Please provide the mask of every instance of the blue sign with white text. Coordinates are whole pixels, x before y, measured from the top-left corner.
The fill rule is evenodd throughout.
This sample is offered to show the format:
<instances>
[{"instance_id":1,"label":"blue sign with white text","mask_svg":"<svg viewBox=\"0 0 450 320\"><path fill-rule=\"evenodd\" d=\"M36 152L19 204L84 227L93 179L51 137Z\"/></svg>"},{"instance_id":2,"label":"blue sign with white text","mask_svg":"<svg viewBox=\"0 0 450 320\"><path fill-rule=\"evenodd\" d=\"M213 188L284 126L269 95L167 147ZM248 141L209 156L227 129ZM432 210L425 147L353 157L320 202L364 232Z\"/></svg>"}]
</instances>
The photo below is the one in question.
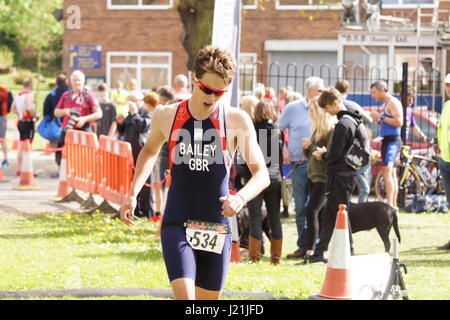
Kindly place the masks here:
<instances>
[{"instance_id":1,"label":"blue sign with white text","mask_svg":"<svg viewBox=\"0 0 450 320\"><path fill-rule=\"evenodd\" d=\"M69 65L70 69L89 70L101 70L101 65L102 47L95 45L71 45L69 51Z\"/></svg>"}]
</instances>

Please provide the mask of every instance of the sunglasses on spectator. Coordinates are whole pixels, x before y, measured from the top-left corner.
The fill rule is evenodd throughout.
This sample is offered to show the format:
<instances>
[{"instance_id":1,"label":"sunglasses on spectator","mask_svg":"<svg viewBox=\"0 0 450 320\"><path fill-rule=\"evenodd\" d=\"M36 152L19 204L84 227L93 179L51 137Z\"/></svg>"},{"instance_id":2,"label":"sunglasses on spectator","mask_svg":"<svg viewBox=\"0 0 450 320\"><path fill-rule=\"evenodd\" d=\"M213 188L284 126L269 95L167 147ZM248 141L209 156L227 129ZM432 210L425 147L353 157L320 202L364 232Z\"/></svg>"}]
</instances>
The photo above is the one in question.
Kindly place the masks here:
<instances>
[{"instance_id":1,"label":"sunglasses on spectator","mask_svg":"<svg viewBox=\"0 0 450 320\"><path fill-rule=\"evenodd\" d=\"M206 94L209 95L213 94L218 97L222 96L223 94L227 92L227 89L217 90L211 88L207 86L202 83L196 78L194 78L194 82L198 85L200 90Z\"/></svg>"}]
</instances>

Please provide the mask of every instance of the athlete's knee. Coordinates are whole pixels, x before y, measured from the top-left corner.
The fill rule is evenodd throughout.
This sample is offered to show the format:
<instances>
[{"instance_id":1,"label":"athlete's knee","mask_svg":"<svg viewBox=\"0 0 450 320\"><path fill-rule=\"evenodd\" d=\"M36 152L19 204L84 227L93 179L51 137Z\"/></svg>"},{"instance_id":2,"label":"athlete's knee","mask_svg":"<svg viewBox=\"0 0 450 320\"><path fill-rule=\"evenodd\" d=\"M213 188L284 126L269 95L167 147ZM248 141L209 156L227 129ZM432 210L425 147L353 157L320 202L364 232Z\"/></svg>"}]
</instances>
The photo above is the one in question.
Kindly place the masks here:
<instances>
[{"instance_id":1,"label":"athlete's knee","mask_svg":"<svg viewBox=\"0 0 450 320\"><path fill-rule=\"evenodd\" d=\"M175 301L176 300L194 300L196 299L195 288L195 283L193 279L187 278L179 278L172 281L171 282L172 289Z\"/></svg>"}]
</instances>

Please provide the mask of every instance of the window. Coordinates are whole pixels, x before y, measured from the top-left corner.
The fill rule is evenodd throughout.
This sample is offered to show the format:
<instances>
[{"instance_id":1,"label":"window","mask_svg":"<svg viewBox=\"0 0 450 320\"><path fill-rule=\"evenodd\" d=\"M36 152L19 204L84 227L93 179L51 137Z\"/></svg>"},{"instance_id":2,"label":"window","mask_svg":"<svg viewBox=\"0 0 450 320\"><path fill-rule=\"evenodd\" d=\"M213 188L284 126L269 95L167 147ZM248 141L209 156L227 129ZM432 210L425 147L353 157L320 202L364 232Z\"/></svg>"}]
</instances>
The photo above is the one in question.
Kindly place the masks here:
<instances>
[{"instance_id":1,"label":"window","mask_svg":"<svg viewBox=\"0 0 450 320\"><path fill-rule=\"evenodd\" d=\"M341 6L342 0L276 0L276 10L287 10L310 9L342 9L342 4Z\"/></svg>"},{"instance_id":2,"label":"window","mask_svg":"<svg viewBox=\"0 0 450 320\"><path fill-rule=\"evenodd\" d=\"M144 92L147 92L163 85L170 85L172 76L172 54L168 52L107 52L107 83L112 87L114 86L117 80L123 81L125 85L132 79L137 79L138 88Z\"/></svg>"},{"instance_id":3,"label":"window","mask_svg":"<svg viewBox=\"0 0 450 320\"><path fill-rule=\"evenodd\" d=\"M111 9L126 10L161 10L173 8L173 4L174 0L107 0L107 8L113 10Z\"/></svg>"},{"instance_id":4,"label":"window","mask_svg":"<svg viewBox=\"0 0 450 320\"><path fill-rule=\"evenodd\" d=\"M433 5L434 4L434 0L383 0L383 8L402 7L407 7L416 8L417 4L421 4L425 7L429 7Z\"/></svg>"},{"instance_id":5,"label":"window","mask_svg":"<svg viewBox=\"0 0 450 320\"><path fill-rule=\"evenodd\" d=\"M276 10L287 10L310 9L342 9L342 0L276 0ZM416 8L418 3L422 4L424 8L434 6L436 0L382 0L383 9L388 8L405 8ZM363 2L361 0L360 4L361 6Z\"/></svg>"},{"instance_id":6,"label":"window","mask_svg":"<svg viewBox=\"0 0 450 320\"><path fill-rule=\"evenodd\" d=\"M249 9L257 9L258 5L258 0L242 0L242 4L244 9L248 10Z\"/></svg>"},{"instance_id":7,"label":"window","mask_svg":"<svg viewBox=\"0 0 450 320\"><path fill-rule=\"evenodd\" d=\"M353 83L354 88L350 89L355 93L363 93L374 81L387 78L388 62L388 46L362 46L344 46L344 64L347 68L349 74L353 74L360 80Z\"/></svg>"},{"instance_id":8,"label":"window","mask_svg":"<svg viewBox=\"0 0 450 320\"><path fill-rule=\"evenodd\" d=\"M240 53L239 60L239 87L241 94L245 95L252 94L254 89L256 85L256 77L257 67L256 63L257 61L257 57L256 53Z\"/></svg>"}]
</instances>

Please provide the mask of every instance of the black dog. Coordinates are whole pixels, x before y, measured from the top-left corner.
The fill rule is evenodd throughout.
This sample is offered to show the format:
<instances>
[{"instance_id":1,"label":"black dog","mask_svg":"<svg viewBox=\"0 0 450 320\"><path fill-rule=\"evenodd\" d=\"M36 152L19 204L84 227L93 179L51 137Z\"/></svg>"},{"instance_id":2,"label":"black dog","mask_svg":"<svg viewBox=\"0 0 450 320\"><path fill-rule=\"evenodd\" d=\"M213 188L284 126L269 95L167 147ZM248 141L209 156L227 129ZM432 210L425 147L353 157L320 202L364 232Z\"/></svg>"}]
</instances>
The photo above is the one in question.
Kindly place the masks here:
<instances>
[{"instance_id":1,"label":"black dog","mask_svg":"<svg viewBox=\"0 0 450 320\"><path fill-rule=\"evenodd\" d=\"M385 247L385 251L389 252L391 244L389 239L389 235L392 225L394 230L400 244L400 235L396 210L386 203L377 201L378 202L369 202L357 204L355 203L349 203L347 208L349 220L352 232L355 233L364 230L369 230L376 227L378 233L383 241Z\"/></svg>"}]
</instances>

